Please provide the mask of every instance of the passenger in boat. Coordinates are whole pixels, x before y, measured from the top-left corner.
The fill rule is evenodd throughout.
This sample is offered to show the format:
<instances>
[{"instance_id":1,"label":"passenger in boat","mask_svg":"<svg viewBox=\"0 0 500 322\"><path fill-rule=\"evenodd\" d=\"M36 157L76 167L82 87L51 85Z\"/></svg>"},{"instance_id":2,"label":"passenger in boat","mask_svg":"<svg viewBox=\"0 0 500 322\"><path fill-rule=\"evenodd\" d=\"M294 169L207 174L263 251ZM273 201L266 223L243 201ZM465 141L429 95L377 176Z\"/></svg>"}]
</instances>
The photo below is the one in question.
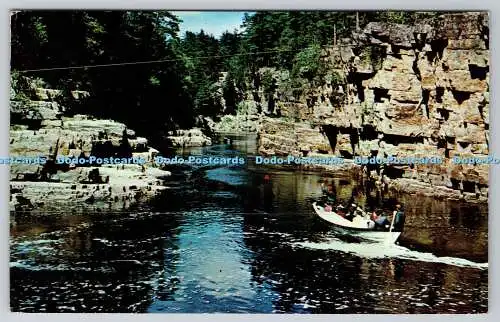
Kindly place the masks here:
<instances>
[{"instance_id":1,"label":"passenger in boat","mask_svg":"<svg viewBox=\"0 0 500 322\"><path fill-rule=\"evenodd\" d=\"M372 219L375 223L375 229L384 230L388 230L386 229L390 228L390 223L386 216L382 213L383 214L378 215L374 212L373 211L374 216L374 220Z\"/></svg>"},{"instance_id":2,"label":"passenger in boat","mask_svg":"<svg viewBox=\"0 0 500 322\"><path fill-rule=\"evenodd\" d=\"M395 215L394 221L394 225L393 230L395 231L402 232L404 227L405 219L405 215L400 204L398 204L396 205L396 209L393 213L394 217Z\"/></svg>"},{"instance_id":3,"label":"passenger in boat","mask_svg":"<svg viewBox=\"0 0 500 322\"><path fill-rule=\"evenodd\" d=\"M345 216L345 220L346 219L350 221L353 221L357 214L356 215L357 206L355 204L351 204L351 205L348 210Z\"/></svg>"},{"instance_id":4,"label":"passenger in boat","mask_svg":"<svg viewBox=\"0 0 500 322\"><path fill-rule=\"evenodd\" d=\"M321 203L325 208L330 205L330 209L333 210L333 208L336 202L336 195L335 190L333 184L328 184L328 182L325 178L325 180L321 182L321 186L322 194Z\"/></svg>"},{"instance_id":5,"label":"passenger in boat","mask_svg":"<svg viewBox=\"0 0 500 322\"><path fill-rule=\"evenodd\" d=\"M367 213L361 208L362 207L356 206L355 215L358 216L365 218L369 218L368 217Z\"/></svg>"},{"instance_id":6,"label":"passenger in boat","mask_svg":"<svg viewBox=\"0 0 500 322\"><path fill-rule=\"evenodd\" d=\"M331 204L335 204L336 202L336 196L335 191L333 185L334 184L329 184L327 190L326 197L327 195L327 202Z\"/></svg>"},{"instance_id":7,"label":"passenger in boat","mask_svg":"<svg viewBox=\"0 0 500 322\"><path fill-rule=\"evenodd\" d=\"M342 205L338 205L336 208L336 210L337 214L343 217L347 216L346 215L345 209Z\"/></svg>"},{"instance_id":8,"label":"passenger in boat","mask_svg":"<svg viewBox=\"0 0 500 322\"><path fill-rule=\"evenodd\" d=\"M327 182L327 180L325 179L321 181L321 188L323 195L326 195L328 191Z\"/></svg>"}]
</instances>

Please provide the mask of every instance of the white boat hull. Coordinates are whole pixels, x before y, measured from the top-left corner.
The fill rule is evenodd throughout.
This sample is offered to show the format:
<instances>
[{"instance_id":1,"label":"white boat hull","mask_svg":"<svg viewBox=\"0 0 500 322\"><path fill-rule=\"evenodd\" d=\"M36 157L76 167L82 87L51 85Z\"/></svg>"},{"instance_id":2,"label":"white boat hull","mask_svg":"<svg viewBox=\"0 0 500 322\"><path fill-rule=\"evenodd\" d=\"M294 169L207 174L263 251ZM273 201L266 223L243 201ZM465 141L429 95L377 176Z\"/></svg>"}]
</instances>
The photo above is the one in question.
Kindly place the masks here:
<instances>
[{"instance_id":1,"label":"white boat hull","mask_svg":"<svg viewBox=\"0 0 500 322\"><path fill-rule=\"evenodd\" d=\"M340 227L349 230L350 234L354 235L358 235L363 238L379 242L395 243L401 234L400 232L377 231L374 229L375 225L374 222L369 219L362 218L358 216L352 222L334 212L325 212L322 207L319 206L315 203L313 203L313 207L318 216L322 218L322 219L331 223L338 227Z\"/></svg>"}]
</instances>

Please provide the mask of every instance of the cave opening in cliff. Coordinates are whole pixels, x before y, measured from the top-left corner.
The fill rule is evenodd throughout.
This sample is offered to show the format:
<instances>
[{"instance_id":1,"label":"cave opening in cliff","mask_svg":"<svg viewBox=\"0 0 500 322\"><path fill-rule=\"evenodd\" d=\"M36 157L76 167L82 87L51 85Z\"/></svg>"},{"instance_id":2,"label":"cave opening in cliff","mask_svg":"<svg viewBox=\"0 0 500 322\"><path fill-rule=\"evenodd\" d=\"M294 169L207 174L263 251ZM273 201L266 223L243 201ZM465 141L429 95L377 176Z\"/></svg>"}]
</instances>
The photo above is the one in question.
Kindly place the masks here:
<instances>
[{"instance_id":1,"label":"cave opening in cliff","mask_svg":"<svg viewBox=\"0 0 500 322\"><path fill-rule=\"evenodd\" d=\"M483 103L479 103L478 106L478 110L481 117L481 119L485 120L484 119L484 115L483 113L485 104Z\"/></svg>"},{"instance_id":2,"label":"cave opening in cliff","mask_svg":"<svg viewBox=\"0 0 500 322\"><path fill-rule=\"evenodd\" d=\"M338 133L343 134L347 134L347 135L351 134L352 129L350 128L352 127L338 127L337 130L338 128Z\"/></svg>"},{"instance_id":3,"label":"cave opening in cliff","mask_svg":"<svg viewBox=\"0 0 500 322\"><path fill-rule=\"evenodd\" d=\"M254 89L255 88L259 88L261 85L261 78L259 73L255 73L253 76Z\"/></svg>"},{"instance_id":4,"label":"cave opening in cliff","mask_svg":"<svg viewBox=\"0 0 500 322\"><path fill-rule=\"evenodd\" d=\"M446 158L450 158L450 151L451 149L449 147L453 148L455 145L456 144L455 139L454 137L447 137L446 140L447 146L446 144L445 155Z\"/></svg>"},{"instance_id":5,"label":"cave opening in cliff","mask_svg":"<svg viewBox=\"0 0 500 322\"><path fill-rule=\"evenodd\" d=\"M116 151L117 152L123 152L121 151L117 151L122 149L124 147L121 145L117 148L113 146L112 142L108 140L109 141L100 142L96 142L92 144L90 155L94 156L98 158L104 158L112 156L115 156ZM119 153L118 157L123 157L123 153Z\"/></svg>"},{"instance_id":6,"label":"cave opening in cliff","mask_svg":"<svg viewBox=\"0 0 500 322\"><path fill-rule=\"evenodd\" d=\"M436 53L432 51L427 51L426 54L427 59L429 63L433 63L434 60L436 56Z\"/></svg>"},{"instance_id":7,"label":"cave opening in cliff","mask_svg":"<svg viewBox=\"0 0 500 322\"><path fill-rule=\"evenodd\" d=\"M268 99L268 104L267 104L268 106L267 107L268 113L273 114L275 111L275 101L271 94Z\"/></svg>"},{"instance_id":8,"label":"cave opening in cliff","mask_svg":"<svg viewBox=\"0 0 500 322\"><path fill-rule=\"evenodd\" d=\"M365 87L363 85L363 81L369 79L373 77L373 73L359 73L351 72L347 74L347 82L353 84L356 88L358 98L360 102L364 102L365 100L365 95L364 91Z\"/></svg>"},{"instance_id":9,"label":"cave opening in cliff","mask_svg":"<svg viewBox=\"0 0 500 322\"><path fill-rule=\"evenodd\" d=\"M448 143L446 139L439 139L438 141L437 148L440 149L444 149L444 154L445 158L449 158L450 157L449 155L450 149L448 149Z\"/></svg>"},{"instance_id":10,"label":"cave opening in cliff","mask_svg":"<svg viewBox=\"0 0 500 322\"><path fill-rule=\"evenodd\" d=\"M430 92L429 90L423 89L422 92L422 103L424 108L422 112L422 113L425 117L429 118L429 113L428 104L429 100Z\"/></svg>"},{"instance_id":11,"label":"cave opening in cliff","mask_svg":"<svg viewBox=\"0 0 500 322\"><path fill-rule=\"evenodd\" d=\"M489 28L487 24L488 23L484 24L483 23L483 28L481 30L481 34L484 41L485 46L486 50L489 50Z\"/></svg>"},{"instance_id":12,"label":"cave opening in cliff","mask_svg":"<svg viewBox=\"0 0 500 322\"><path fill-rule=\"evenodd\" d=\"M346 150L340 150L339 152L341 157L345 159L351 159L353 158L353 154Z\"/></svg>"},{"instance_id":13,"label":"cave opening in cliff","mask_svg":"<svg viewBox=\"0 0 500 322\"><path fill-rule=\"evenodd\" d=\"M347 186L351 185L351 181L349 180L343 179L339 179L339 186Z\"/></svg>"},{"instance_id":14,"label":"cave opening in cliff","mask_svg":"<svg viewBox=\"0 0 500 322\"><path fill-rule=\"evenodd\" d=\"M373 38L378 40L382 42L382 43L386 43L390 44L391 42L391 40L389 36L385 34L372 34L372 36Z\"/></svg>"},{"instance_id":15,"label":"cave opening in cliff","mask_svg":"<svg viewBox=\"0 0 500 322\"><path fill-rule=\"evenodd\" d=\"M374 102L379 103L383 103L385 98L386 101L390 100L390 96L388 93L388 91L390 90L386 89L375 88L373 92L374 94Z\"/></svg>"},{"instance_id":16,"label":"cave opening in cliff","mask_svg":"<svg viewBox=\"0 0 500 322\"><path fill-rule=\"evenodd\" d=\"M340 96L332 94L333 95L329 95L328 98L329 101L332 106L332 107L336 108L340 108L342 106L342 102L340 98Z\"/></svg>"},{"instance_id":17,"label":"cave opening in cliff","mask_svg":"<svg viewBox=\"0 0 500 322\"><path fill-rule=\"evenodd\" d=\"M329 142L331 148L334 153L337 143L338 128L332 125L323 125L322 128L323 133L326 135Z\"/></svg>"},{"instance_id":18,"label":"cave opening in cliff","mask_svg":"<svg viewBox=\"0 0 500 322\"><path fill-rule=\"evenodd\" d=\"M466 205L468 206L462 208L466 211L462 211L462 214L466 213L468 215L462 215L461 218L461 223L463 226L465 228L473 230L477 230L482 224L483 221L485 217L485 213L481 211L479 207L475 205Z\"/></svg>"},{"instance_id":19,"label":"cave opening in cliff","mask_svg":"<svg viewBox=\"0 0 500 322\"><path fill-rule=\"evenodd\" d=\"M449 119L450 111L446 110L447 109L443 109L439 108L441 109L437 109L437 111L440 115L443 120L446 121Z\"/></svg>"},{"instance_id":20,"label":"cave opening in cliff","mask_svg":"<svg viewBox=\"0 0 500 322\"><path fill-rule=\"evenodd\" d=\"M397 145L402 144L419 144L419 143L423 144L424 142L424 138L419 136L408 136L402 135L388 134L384 134L384 141L389 144L397 146Z\"/></svg>"},{"instance_id":21,"label":"cave opening in cliff","mask_svg":"<svg viewBox=\"0 0 500 322\"><path fill-rule=\"evenodd\" d=\"M69 170L69 166L68 164L62 165L56 164L54 160L50 159L48 159L43 167L41 171L41 175L40 176L41 180L47 180L50 175L56 174L58 170L62 170L65 171Z\"/></svg>"},{"instance_id":22,"label":"cave opening in cliff","mask_svg":"<svg viewBox=\"0 0 500 322\"><path fill-rule=\"evenodd\" d=\"M399 46L395 45L391 45L392 56L398 59L401 59L402 57L400 51L401 48Z\"/></svg>"},{"instance_id":23,"label":"cave opening in cliff","mask_svg":"<svg viewBox=\"0 0 500 322\"><path fill-rule=\"evenodd\" d=\"M441 103L443 102L442 98L444 94L444 88L442 87L437 87L436 90L436 101L437 103Z\"/></svg>"},{"instance_id":24,"label":"cave opening in cliff","mask_svg":"<svg viewBox=\"0 0 500 322\"><path fill-rule=\"evenodd\" d=\"M440 149L444 149L442 148L446 149L447 145L447 143L445 139L439 139L438 141L437 148Z\"/></svg>"},{"instance_id":25,"label":"cave opening in cliff","mask_svg":"<svg viewBox=\"0 0 500 322\"><path fill-rule=\"evenodd\" d=\"M470 64L468 65L470 74L472 79L486 80L487 75L489 71L489 66L483 67L474 64Z\"/></svg>"},{"instance_id":26,"label":"cave opening in cliff","mask_svg":"<svg viewBox=\"0 0 500 322\"><path fill-rule=\"evenodd\" d=\"M28 127L28 130L32 130L36 131L40 129L41 129L42 125L42 120L29 120L24 122Z\"/></svg>"},{"instance_id":27,"label":"cave opening in cliff","mask_svg":"<svg viewBox=\"0 0 500 322\"><path fill-rule=\"evenodd\" d=\"M42 119L28 119L23 115L19 113L10 113L10 120L11 124L15 124L26 125L28 130L39 130L41 127Z\"/></svg>"},{"instance_id":28,"label":"cave opening in cliff","mask_svg":"<svg viewBox=\"0 0 500 322\"><path fill-rule=\"evenodd\" d=\"M359 144L359 133L357 128L351 128L351 130L349 134L350 141L352 152L353 150L353 154L355 154L356 148Z\"/></svg>"},{"instance_id":29,"label":"cave opening in cliff","mask_svg":"<svg viewBox=\"0 0 500 322\"><path fill-rule=\"evenodd\" d=\"M360 102L364 102L365 100L364 88L361 83L361 81L358 81L356 84L358 97L360 101Z\"/></svg>"},{"instance_id":30,"label":"cave opening in cliff","mask_svg":"<svg viewBox=\"0 0 500 322\"><path fill-rule=\"evenodd\" d=\"M387 56L387 50L384 46L380 46L377 45L370 47L369 55L372 66L375 72L383 68L383 63Z\"/></svg>"},{"instance_id":31,"label":"cave opening in cliff","mask_svg":"<svg viewBox=\"0 0 500 322\"><path fill-rule=\"evenodd\" d=\"M391 179L395 179L402 178L404 174L404 170L402 169L389 166L387 166L384 171L384 173L387 177Z\"/></svg>"},{"instance_id":32,"label":"cave opening in cliff","mask_svg":"<svg viewBox=\"0 0 500 322\"><path fill-rule=\"evenodd\" d=\"M373 125L364 125L361 131L360 136L361 140L366 141L370 140L374 140L378 138L378 133Z\"/></svg>"},{"instance_id":33,"label":"cave opening in cliff","mask_svg":"<svg viewBox=\"0 0 500 322\"><path fill-rule=\"evenodd\" d=\"M317 97L313 96L310 96L312 97L306 99L306 103L308 108L311 109L314 107L317 101Z\"/></svg>"},{"instance_id":34,"label":"cave opening in cliff","mask_svg":"<svg viewBox=\"0 0 500 322\"><path fill-rule=\"evenodd\" d=\"M423 89L422 92L422 104L428 105L430 93L431 92L427 89Z\"/></svg>"},{"instance_id":35,"label":"cave opening in cliff","mask_svg":"<svg viewBox=\"0 0 500 322\"><path fill-rule=\"evenodd\" d=\"M252 93L253 100L256 102L261 102L261 100L258 92L254 91Z\"/></svg>"},{"instance_id":36,"label":"cave opening in cliff","mask_svg":"<svg viewBox=\"0 0 500 322\"><path fill-rule=\"evenodd\" d=\"M412 69L418 80L421 81L421 76L420 69L418 67L418 55L414 60L412 64Z\"/></svg>"},{"instance_id":37,"label":"cave opening in cliff","mask_svg":"<svg viewBox=\"0 0 500 322\"><path fill-rule=\"evenodd\" d=\"M463 181L463 191L466 192L473 193L477 192L475 190L476 186L475 182L467 181Z\"/></svg>"},{"instance_id":38,"label":"cave opening in cliff","mask_svg":"<svg viewBox=\"0 0 500 322\"><path fill-rule=\"evenodd\" d=\"M448 45L448 39L444 38L442 39L436 39L431 41L431 48L433 53L434 51L436 57L440 60L442 58L444 50Z\"/></svg>"},{"instance_id":39,"label":"cave opening in cliff","mask_svg":"<svg viewBox=\"0 0 500 322\"><path fill-rule=\"evenodd\" d=\"M353 46L352 51L355 56L359 56L360 55L362 51L361 52L362 47L354 47Z\"/></svg>"},{"instance_id":40,"label":"cave opening in cliff","mask_svg":"<svg viewBox=\"0 0 500 322\"><path fill-rule=\"evenodd\" d=\"M460 106L464 101L465 101L469 99L471 95L472 94L468 92L458 91L454 91L456 90L452 91L452 94L454 98Z\"/></svg>"},{"instance_id":41,"label":"cave opening in cliff","mask_svg":"<svg viewBox=\"0 0 500 322\"><path fill-rule=\"evenodd\" d=\"M469 152L467 151L470 146L470 143L466 142L458 142L458 152Z\"/></svg>"},{"instance_id":42,"label":"cave opening in cliff","mask_svg":"<svg viewBox=\"0 0 500 322\"><path fill-rule=\"evenodd\" d=\"M420 51L422 50L425 45L426 40L427 38L427 34L425 33L420 33L414 32L414 40L415 40L412 44L412 48L417 50Z\"/></svg>"}]
</instances>

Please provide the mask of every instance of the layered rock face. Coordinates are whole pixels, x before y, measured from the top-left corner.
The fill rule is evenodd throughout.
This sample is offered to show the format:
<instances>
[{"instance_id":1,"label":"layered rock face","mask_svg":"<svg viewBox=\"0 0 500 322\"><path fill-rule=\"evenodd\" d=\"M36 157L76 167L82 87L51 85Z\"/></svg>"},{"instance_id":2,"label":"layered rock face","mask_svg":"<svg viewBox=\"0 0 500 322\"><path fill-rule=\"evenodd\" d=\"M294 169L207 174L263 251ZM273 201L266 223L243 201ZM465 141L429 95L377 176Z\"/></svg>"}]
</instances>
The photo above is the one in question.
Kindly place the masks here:
<instances>
[{"instance_id":1,"label":"layered rock face","mask_svg":"<svg viewBox=\"0 0 500 322\"><path fill-rule=\"evenodd\" d=\"M203 134L202 130L198 128L194 128L187 130L181 130L173 131L169 132L167 138L170 142L172 146L177 147L198 147L210 145L212 144L211 138Z\"/></svg>"},{"instance_id":2,"label":"layered rock face","mask_svg":"<svg viewBox=\"0 0 500 322\"><path fill-rule=\"evenodd\" d=\"M423 191L431 195L440 191L445 197L466 199L472 201L487 200L488 164L470 165L452 163L453 157L486 157L489 152L489 80L488 15L484 13L446 14L432 21L422 21L415 25L406 25L372 22L349 42L326 49L321 58L332 76L320 86L310 88L297 97L277 102L278 113L288 121L269 118L264 119L260 132L260 152L267 154L336 154L352 160L355 156L400 157L423 157L438 156L443 158L443 164L425 165L391 165L370 174L375 178L383 180L402 190ZM280 98L287 95L278 88L275 95Z\"/></svg>"},{"instance_id":3,"label":"layered rock face","mask_svg":"<svg viewBox=\"0 0 500 322\"><path fill-rule=\"evenodd\" d=\"M215 123L211 130L220 133L230 132L233 133L254 133L259 131L262 120L262 116L260 112L262 108L258 102L253 100L244 100L239 104L238 109L238 113L235 115L224 115L219 122Z\"/></svg>"},{"instance_id":4,"label":"layered rock face","mask_svg":"<svg viewBox=\"0 0 500 322\"><path fill-rule=\"evenodd\" d=\"M210 125L210 129L216 133L255 133L259 131L262 118L263 105L267 105L266 96L263 92L263 88L259 86L255 87L248 83L247 86L251 90L242 91L237 88L235 83L235 92L238 92L242 96L242 100L237 105L232 107L228 106L223 94L223 88L226 81L227 74L226 72L222 72L218 82L214 84L216 89L214 100L217 101L222 108L223 115L218 122L214 122ZM266 69L261 69L260 74L266 72ZM236 112L235 116L232 112Z\"/></svg>"},{"instance_id":5,"label":"layered rock face","mask_svg":"<svg viewBox=\"0 0 500 322\"><path fill-rule=\"evenodd\" d=\"M148 199L156 195L165 188L162 184L162 178L168 176L169 172L155 168L153 158L159 152L147 146L148 140L136 136L134 131L126 128L124 124L108 120L93 119L86 116L62 117L64 110L54 99L63 94L59 91L38 88L36 92L37 100L21 101L11 101L10 156L14 158L20 157L36 159L19 163L11 163L10 168L11 181L10 186L11 190L10 205L11 211L36 210L45 211L67 209L121 209L129 207L139 201ZM81 158L132 157L145 159L145 164L131 164L115 165L61 164L57 162L57 156L72 158ZM81 91L74 91L71 99L81 99L89 94ZM38 162L38 158L43 158L47 162Z\"/></svg>"}]
</instances>

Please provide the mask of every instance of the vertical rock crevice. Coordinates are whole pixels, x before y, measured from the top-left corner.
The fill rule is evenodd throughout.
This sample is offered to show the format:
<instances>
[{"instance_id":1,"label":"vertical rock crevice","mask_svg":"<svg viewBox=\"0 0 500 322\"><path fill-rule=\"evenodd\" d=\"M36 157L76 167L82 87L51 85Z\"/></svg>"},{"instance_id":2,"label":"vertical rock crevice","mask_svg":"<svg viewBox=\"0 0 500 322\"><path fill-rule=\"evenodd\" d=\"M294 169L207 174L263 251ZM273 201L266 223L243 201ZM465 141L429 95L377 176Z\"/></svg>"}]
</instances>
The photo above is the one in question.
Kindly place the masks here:
<instances>
[{"instance_id":1,"label":"vertical rock crevice","mask_svg":"<svg viewBox=\"0 0 500 322\"><path fill-rule=\"evenodd\" d=\"M487 156L489 148L489 64L487 12L443 14L433 20L418 22L412 26L379 22L370 22L361 35L340 50L330 50L325 57L332 64L328 67L341 74L343 93L342 100L337 92L339 84L330 84L317 88L313 94L300 93L300 98L294 103L298 111L298 120L305 122L313 121L323 129L315 139L298 137L298 145L313 140L328 140L331 149L330 153L350 158L357 156L370 156L374 151L376 156L438 156L444 159L442 164L430 167L419 167L419 173L409 166L387 167L388 174L395 179L405 180L411 178L436 186L458 187L451 179L461 182L473 182L477 185L488 185L488 165L456 166L449 161L455 156ZM478 198L469 194L473 189L460 189L461 198ZM481 197L486 197L487 188L480 192ZM339 51L342 55L342 60L334 57ZM312 111L304 112L313 105ZM475 172L469 170L474 166Z\"/></svg>"}]
</instances>

